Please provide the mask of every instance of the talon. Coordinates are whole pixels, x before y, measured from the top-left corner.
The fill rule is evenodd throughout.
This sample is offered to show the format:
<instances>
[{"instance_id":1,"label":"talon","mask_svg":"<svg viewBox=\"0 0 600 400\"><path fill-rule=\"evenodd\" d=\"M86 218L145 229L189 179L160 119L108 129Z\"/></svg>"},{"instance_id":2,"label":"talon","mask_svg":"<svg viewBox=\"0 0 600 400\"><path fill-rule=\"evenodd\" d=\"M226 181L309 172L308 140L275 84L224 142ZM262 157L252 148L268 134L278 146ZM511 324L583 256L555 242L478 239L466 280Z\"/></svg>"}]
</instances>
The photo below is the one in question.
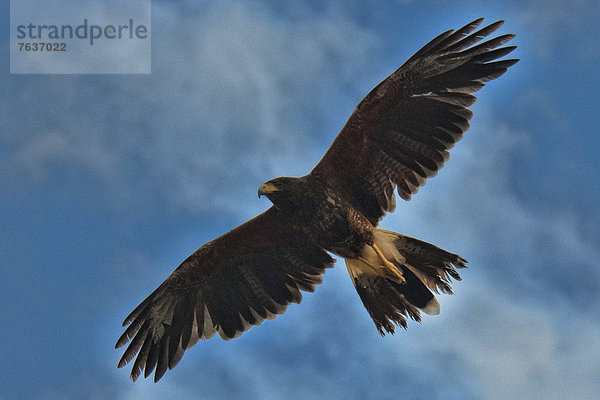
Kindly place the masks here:
<instances>
[{"instance_id":1,"label":"talon","mask_svg":"<svg viewBox=\"0 0 600 400\"><path fill-rule=\"evenodd\" d=\"M385 258L385 257L377 245L374 243L372 246L377 255L379 256L384 265L382 266L387 267L389 273L394 276L390 277L392 280L396 280L398 283L402 284L406 282L406 280L403 275L401 271L391 262Z\"/></svg>"},{"instance_id":2,"label":"talon","mask_svg":"<svg viewBox=\"0 0 600 400\"><path fill-rule=\"evenodd\" d=\"M403 275L400 271L397 271L397 274L396 274L399 280L399 282L397 283L403 284L407 281L406 280Z\"/></svg>"}]
</instances>

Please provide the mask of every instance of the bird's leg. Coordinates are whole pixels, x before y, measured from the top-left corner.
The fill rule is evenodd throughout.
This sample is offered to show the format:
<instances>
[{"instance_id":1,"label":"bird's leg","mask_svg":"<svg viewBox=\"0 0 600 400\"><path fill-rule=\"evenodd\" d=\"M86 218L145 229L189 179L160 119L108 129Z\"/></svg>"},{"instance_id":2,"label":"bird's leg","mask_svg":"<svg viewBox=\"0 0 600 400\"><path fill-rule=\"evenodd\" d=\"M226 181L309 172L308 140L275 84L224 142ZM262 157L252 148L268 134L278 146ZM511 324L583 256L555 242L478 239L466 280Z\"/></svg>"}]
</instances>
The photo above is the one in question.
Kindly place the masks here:
<instances>
[{"instance_id":1,"label":"bird's leg","mask_svg":"<svg viewBox=\"0 0 600 400\"><path fill-rule=\"evenodd\" d=\"M392 277L390 278L403 284L406 280L401 272L393 263L386 259L386 258L381 251L377 244L373 243L372 247L378 256L381 260L388 273L391 273Z\"/></svg>"}]
</instances>

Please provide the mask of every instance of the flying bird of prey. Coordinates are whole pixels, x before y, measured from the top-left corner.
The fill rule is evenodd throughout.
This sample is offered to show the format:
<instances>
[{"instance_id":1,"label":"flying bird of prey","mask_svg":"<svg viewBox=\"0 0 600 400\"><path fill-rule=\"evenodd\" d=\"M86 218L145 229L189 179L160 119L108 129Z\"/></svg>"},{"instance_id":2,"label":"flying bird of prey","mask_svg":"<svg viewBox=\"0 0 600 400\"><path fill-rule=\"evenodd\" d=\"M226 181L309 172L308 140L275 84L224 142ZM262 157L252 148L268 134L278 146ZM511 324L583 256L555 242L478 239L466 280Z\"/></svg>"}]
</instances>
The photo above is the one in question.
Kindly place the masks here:
<instances>
[{"instance_id":1,"label":"flying bird of prey","mask_svg":"<svg viewBox=\"0 0 600 400\"><path fill-rule=\"evenodd\" d=\"M209 339L217 333L225 340L235 338L253 326L284 312L290 303L300 303L303 291L312 292L322 280L322 274L335 263L330 253L344 258L349 274L361 300L381 334L394 332L396 325L406 328L408 317L420 322L420 312L439 314L439 305L432 292L451 293L450 279L461 280L456 269L464 268L466 261L459 256L417 239L379 228L379 221L396 207L395 191L406 201L449 159L449 150L468 128L472 112L468 109L477 99L471 94L482 88L486 82L501 77L518 59L500 59L517 47L504 45L515 36L506 34L478 43L504 24L501 20L475 31L482 22L482 17L457 30L446 31L429 42L399 68L375 87L357 106L325 155L309 174L301 177L278 177L259 186L258 195L267 197L273 204L268 210L225 234L205 244L191 255L151 294L125 318L123 326L129 325L116 344L117 349L131 340L117 366L122 367L134 359L131 375L133 382L143 373L146 378L155 370L155 382L179 362L184 352L200 340Z\"/></svg>"}]
</instances>

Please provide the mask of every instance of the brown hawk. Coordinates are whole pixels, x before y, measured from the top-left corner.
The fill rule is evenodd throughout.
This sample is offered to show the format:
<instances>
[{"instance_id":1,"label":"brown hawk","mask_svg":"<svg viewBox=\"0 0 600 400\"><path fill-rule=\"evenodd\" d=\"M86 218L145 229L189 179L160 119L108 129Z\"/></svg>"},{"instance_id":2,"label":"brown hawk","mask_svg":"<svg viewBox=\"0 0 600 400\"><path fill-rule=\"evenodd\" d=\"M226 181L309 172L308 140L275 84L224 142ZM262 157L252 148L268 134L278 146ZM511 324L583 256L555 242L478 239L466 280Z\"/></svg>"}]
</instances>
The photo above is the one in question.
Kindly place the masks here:
<instances>
[{"instance_id":1,"label":"brown hawk","mask_svg":"<svg viewBox=\"0 0 600 400\"><path fill-rule=\"evenodd\" d=\"M115 345L120 347L131 341L118 364L120 368L135 358L130 377L135 381L143 371L145 378L155 369L155 382L179 362L184 352L201 339L208 339L217 333L225 340L237 337L253 326L284 312L289 304L302 301L301 291L313 291L322 280L322 274L335 263L330 253L343 257L356 290L380 333L394 333L395 324L406 328L406 317L420 321L420 312L439 314L439 305L432 292L451 293L450 279L461 280L456 269L466 267L463 258L420 240L379 228L378 224L385 214L395 209L395 190L406 201L431 177L435 175L449 157L449 150L468 128L472 112L468 109L476 100L472 93L482 88L486 82L502 76L518 59L497 60L514 50L516 46L503 46L515 36L504 34L479 43L503 24L500 20L476 31L483 17L455 31L449 30L433 39L378 85L360 102L322 159L309 174L298 178L282 177L271 180L259 187L258 194L267 196L274 206L258 216L201 247L184 261L163 283L126 317L123 326L129 325Z\"/></svg>"}]
</instances>

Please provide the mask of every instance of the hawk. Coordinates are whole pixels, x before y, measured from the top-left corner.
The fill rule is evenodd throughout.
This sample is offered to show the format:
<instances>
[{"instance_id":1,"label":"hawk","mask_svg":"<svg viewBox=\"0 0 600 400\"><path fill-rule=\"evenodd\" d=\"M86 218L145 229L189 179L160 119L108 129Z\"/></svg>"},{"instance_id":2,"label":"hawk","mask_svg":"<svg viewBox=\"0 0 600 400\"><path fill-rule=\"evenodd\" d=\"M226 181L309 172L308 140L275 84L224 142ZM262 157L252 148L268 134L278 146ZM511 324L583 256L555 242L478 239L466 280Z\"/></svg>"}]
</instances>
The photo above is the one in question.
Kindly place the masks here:
<instances>
[{"instance_id":1,"label":"hawk","mask_svg":"<svg viewBox=\"0 0 600 400\"><path fill-rule=\"evenodd\" d=\"M235 338L252 327L285 312L288 304L301 302L302 291L313 292L322 279L322 274L335 263L331 254L344 258L349 274L359 296L380 334L394 333L396 326L407 327L407 317L420 322L420 312L439 314L439 305L432 291L452 294L450 281L461 279L457 270L466 266L466 259L420 240L380 228L379 221L396 207L395 191L403 200L409 200L430 177L434 176L449 158L449 150L468 129L472 112L468 109L477 99L472 93L482 88L486 82L501 77L518 59L501 59L517 47L505 46L515 35L505 34L480 42L504 24L501 20L476 30L482 22L480 18L455 31L450 29L434 38L379 84L359 103L324 156L309 174L301 177L281 177L270 180L259 187L258 195L267 197L273 204L268 210L225 234L205 244L183 261L165 281L127 316L123 324L127 328L115 344L118 348L130 342L118 364L121 368L134 359L130 377L134 381L143 373L146 378L155 370L155 382L180 361L184 352L200 340L209 339L217 333L224 340Z\"/></svg>"}]
</instances>

